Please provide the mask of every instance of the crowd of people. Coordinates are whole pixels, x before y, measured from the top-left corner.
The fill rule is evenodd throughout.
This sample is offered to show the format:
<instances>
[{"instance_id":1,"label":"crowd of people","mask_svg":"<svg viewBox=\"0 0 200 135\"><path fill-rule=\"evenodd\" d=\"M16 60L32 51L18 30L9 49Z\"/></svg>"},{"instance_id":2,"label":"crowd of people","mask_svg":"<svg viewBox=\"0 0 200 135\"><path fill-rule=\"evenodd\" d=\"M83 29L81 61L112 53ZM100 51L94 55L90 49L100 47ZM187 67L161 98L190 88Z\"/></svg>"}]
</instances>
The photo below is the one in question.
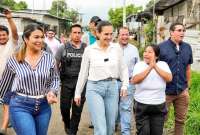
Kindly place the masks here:
<instances>
[{"instance_id":1,"label":"crowd of people","mask_svg":"<svg viewBox=\"0 0 200 135\"><path fill-rule=\"evenodd\" d=\"M5 10L4 13L9 25L11 32L5 25L0 25L0 65L0 97L3 103L3 121L0 132L0 135L6 135L9 121L17 135L47 135L48 128L51 116L51 104L58 102L58 94L60 94L60 110L66 135L76 135L77 133L85 100L90 114L92 127L94 128L94 135L113 135L115 132L116 125L120 125L120 130L122 135L131 135L132 124L132 118L134 118L136 125L136 135L162 135L163 131L164 123L168 115L168 109L172 103L175 111L175 120L174 135L183 135L185 121L188 109L191 67L193 61L192 54L192 50L189 44L183 41L185 29L183 23L172 23L169 30L170 34L169 39L157 45L150 44L145 47L142 60L140 60L138 49L133 45L129 43L129 29L125 27L118 28L118 38L117 43L113 41L113 27L110 22L101 20L98 16L93 16L90 21L89 25L90 31L82 36L83 30L81 24L74 24L70 26L69 40L62 35L62 43L55 38L55 30L49 29L45 32L43 27L38 24L28 24L24 29L22 37L24 43L18 44L18 38L17 29L12 17L10 10Z\"/></svg>"}]
</instances>

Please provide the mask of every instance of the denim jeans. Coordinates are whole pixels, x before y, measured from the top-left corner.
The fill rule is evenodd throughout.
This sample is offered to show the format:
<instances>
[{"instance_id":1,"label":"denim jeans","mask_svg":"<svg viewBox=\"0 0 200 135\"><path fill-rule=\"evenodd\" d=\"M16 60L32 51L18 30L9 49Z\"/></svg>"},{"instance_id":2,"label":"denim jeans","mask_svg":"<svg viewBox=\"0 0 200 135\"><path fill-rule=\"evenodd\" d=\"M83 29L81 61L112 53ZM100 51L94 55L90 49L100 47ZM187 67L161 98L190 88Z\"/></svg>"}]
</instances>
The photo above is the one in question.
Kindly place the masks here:
<instances>
[{"instance_id":1,"label":"denim jeans","mask_svg":"<svg viewBox=\"0 0 200 135\"><path fill-rule=\"evenodd\" d=\"M86 93L86 99L88 106L89 111L92 119L92 122L94 126L94 135L113 135L115 130L115 119L117 115L118 105L119 96L118 89L117 80L102 80L100 81L89 81L87 82Z\"/></svg>"},{"instance_id":2,"label":"denim jeans","mask_svg":"<svg viewBox=\"0 0 200 135\"><path fill-rule=\"evenodd\" d=\"M46 98L37 99L21 96L17 95L13 95L11 98L10 103L10 112L11 123L17 135L47 135L48 127L51 115L51 110L50 106L47 101Z\"/></svg>"},{"instance_id":3,"label":"denim jeans","mask_svg":"<svg viewBox=\"0 0 200 135\"><path fill-rule=\"evenodd\" d=\"M117 122L120 122L121 130L121 134L124 135L131 135L131 122L132 116L133 110L132 112L133 106L133 100L134 92L135 88L133 84L129 84L127 94L127 96L123 98L120 98L119 103L119 108L118 113ZM119 93L121 89L121 83L122 82L118 81Z\"/></svg>"}]
</instances>

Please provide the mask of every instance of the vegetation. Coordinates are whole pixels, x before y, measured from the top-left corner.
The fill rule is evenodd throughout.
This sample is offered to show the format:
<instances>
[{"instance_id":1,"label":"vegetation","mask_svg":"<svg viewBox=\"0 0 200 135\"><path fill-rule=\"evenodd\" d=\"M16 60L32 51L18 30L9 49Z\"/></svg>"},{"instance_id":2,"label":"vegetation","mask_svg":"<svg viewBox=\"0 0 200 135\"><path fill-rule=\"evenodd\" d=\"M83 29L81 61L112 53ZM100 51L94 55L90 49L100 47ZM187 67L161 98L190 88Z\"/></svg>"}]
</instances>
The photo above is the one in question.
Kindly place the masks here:
<instances>
[{"instance_id":1,"label":"vegetation","mask_svg":"<svg viewBox=\"0 0 200 135\"><path fill-rule=\"evenodd\" d=\"M69 9L67 6L67 2L66 4L65 0L54 0L52 4L52 6L50 10L49 11L50 14L57 16L61 18L70 19L73 21L71 22L77 22L79 18L79 14L78 11L77 11L73 9Z\"/></svg>"},{"instance_id":2,"label":"vegetation","mask_svg":"<svg viewBox=\"0 0 200 135\"><path fill-rule=\"evenodd\" d=\"M185 128L185 134L188 135L199 135L200 131L200 98L200 73L194 72L192 74L191 84L191 88L189 92L190 94L190 101L188 115ZM170 108L169 118L165 126L166 128L171 129L173 128L174 121L174 117L173 112L174 112L172 108Z\"/></svg>"},{"instance_id":3,"label":"vegetation","mask_svg":"<svg viewBox=\"0 0 200 135\"><path fill-rule=\"evenodd\" d=\"M154 20L149 20L151 21L148 21L144 28L145 40L145 46L148 45L153 44L155 42L153 38L154 35L155 37L155 26L156 26L154 22L152 21Z\"/></svg>"},{"instance_id":4,"label":"vegetation","mask_svg":"<svg viewBox=\"0 0 200 135\"><path fill-rule=\"evenodd\" d=\"M115 27L113 28L118 28L122 26L123 24L123 7L118 7L120 8L114 8L116 9L111 8L108 13L109 17L109 19L113 25ZM142 7L140 6L141 7L136 7L136 6L132 4L126 7L126 16L130 16L128 15L139 13L137 12L142 11Z\"/></svg>"},{"instance_id":5,"label":"vegetation","mask_svg":"<svg viewBox=\"0 0 200 135\"><path fill-rule=\"evenodd\" d=\"M28 6L26 2L24 1L22 1L18 2L18 3L13 0L2 0L0 4L9 8L12 10L16 10L15 11L27 9Z\"/></svg>"}]
</instances>

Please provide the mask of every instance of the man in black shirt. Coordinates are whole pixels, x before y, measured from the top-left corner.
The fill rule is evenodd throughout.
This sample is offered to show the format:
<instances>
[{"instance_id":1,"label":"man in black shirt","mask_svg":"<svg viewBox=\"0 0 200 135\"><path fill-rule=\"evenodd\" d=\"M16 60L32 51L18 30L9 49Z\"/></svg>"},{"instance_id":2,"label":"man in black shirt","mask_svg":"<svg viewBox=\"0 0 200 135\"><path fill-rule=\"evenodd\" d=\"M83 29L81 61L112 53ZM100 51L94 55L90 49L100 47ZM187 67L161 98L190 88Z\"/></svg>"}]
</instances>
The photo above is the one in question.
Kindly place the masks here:
<instances>
[{"instance_id":1,"label":"man in black shirt","mask_svg":"<svg viewBox=\"0 0 200 135\"><path fill-rule=\"evenodd\" d=\"M82 102L80 106L76 106L75 102L73 100L76 85L80 68L82 57L82 55L86 46L86 44L81 42L82 28L79 24L75 24L71 26L70 31L71 29L70 37L70 41L66 43L67 44L61 46L57 52L55 57L57 62L58 67L60 70L61 85L60 106L62 116L65 128L66 133L70 135L76 135L77 133L80 120L81 114L85 100L85 89L82 95L82 99L81 100ZM72 107L72 113L70 118L70 110Z\"/></svg>"}]
</instances>

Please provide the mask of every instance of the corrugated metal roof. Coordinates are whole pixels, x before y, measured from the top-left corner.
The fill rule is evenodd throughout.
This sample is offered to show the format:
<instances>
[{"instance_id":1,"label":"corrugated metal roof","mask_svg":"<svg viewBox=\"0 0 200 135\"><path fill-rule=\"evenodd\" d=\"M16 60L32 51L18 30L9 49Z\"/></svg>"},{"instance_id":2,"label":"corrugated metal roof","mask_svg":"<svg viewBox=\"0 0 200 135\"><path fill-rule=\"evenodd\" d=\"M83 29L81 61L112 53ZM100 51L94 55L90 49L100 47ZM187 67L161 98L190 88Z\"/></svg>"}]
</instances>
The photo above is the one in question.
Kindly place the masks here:
<instances>
[{"instance_id":1,"label":"corrugated metal roof","mask_svg":"<svg viewBox=\"0 0 200 135\"><path fill-rule=\"evenodd\" d=\"M187 1L185 0L160 0L156 2L155 5L155 11L159 11L157 12L162 11L169 8L170 7L182 2Z\"/></svg>"}]
</instances>

